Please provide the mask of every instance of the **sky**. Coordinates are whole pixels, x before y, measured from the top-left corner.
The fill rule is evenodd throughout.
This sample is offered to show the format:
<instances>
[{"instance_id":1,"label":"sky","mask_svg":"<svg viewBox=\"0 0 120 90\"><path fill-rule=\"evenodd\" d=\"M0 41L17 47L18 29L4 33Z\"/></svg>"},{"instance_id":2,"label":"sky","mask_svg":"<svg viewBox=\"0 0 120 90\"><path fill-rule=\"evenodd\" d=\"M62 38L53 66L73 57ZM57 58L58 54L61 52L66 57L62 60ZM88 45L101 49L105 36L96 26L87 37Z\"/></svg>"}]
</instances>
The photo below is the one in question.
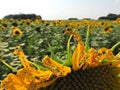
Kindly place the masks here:
<instances>
[{"instance_id":1,"label":"sky","mask_svg":"<svg viewBox=\"0 0 120 90\"><path fill-rule=\"evenodd\" d=\"M120 14L120 0L0 0L0 19L1 19L5 16L11 14L32 14L41 15L42 19L47 20L65 19L72 18L76 18L81 19L85 18L98 19L99 17L108 15L109 13Z\"/></svg>"}]
</instances>

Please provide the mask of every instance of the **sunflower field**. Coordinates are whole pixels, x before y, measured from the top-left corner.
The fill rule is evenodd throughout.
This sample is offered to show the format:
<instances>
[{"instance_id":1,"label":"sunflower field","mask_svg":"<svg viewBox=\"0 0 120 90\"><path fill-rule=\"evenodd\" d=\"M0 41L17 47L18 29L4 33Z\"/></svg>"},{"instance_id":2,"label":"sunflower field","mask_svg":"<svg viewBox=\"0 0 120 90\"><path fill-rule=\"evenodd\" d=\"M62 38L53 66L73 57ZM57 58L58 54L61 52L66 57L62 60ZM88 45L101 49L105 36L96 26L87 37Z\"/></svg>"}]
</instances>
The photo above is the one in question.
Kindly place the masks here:
<instances>
[{"instance_id":1,"label":"sunflower field","mask_svg":"<svg viewBox=\"0 0 120 90\"><path fill-rule=\"evenodd\" d=\"M0 81L1 85L0 86L0 90L120 90L120 75L120 22L120 18L111 21L109 20L89 20L85 19L81 20L41 20L39 17L35 19L1 19L0 22ZM100 80L102 79L106 79L111 77L110 81ZM102 82L96 84L97 80ZM80 81L76 79L76 78L80 78ZM113 68L117 66L117 69ZM96 73L93 76L92 73ZM67 83L68 81L69 85Z\"/></svg>"}]
</instances>

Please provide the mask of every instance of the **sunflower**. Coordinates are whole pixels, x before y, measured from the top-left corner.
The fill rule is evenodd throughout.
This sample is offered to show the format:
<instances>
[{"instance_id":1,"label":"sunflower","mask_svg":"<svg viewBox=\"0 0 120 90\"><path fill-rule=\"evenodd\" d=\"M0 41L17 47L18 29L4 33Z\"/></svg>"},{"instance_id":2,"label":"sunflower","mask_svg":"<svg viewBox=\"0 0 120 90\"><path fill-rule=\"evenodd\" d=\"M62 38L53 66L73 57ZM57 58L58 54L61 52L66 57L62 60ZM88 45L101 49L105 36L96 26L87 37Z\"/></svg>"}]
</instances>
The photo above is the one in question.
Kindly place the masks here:
<instances>
[{"instance_id":1,"label":"sunflower","mask_svg":"<svg viewBox=\"0 0 120 90\"><path fill-rule=\"evenodd\" d=\"M0 29L1 30L6 30L6 27L5 26L1 26Z\"/></svg>"},{"instance_id":2,"label":"sunflower","mask_svg":"<svg viewBox=\"0 0 120 90\"><path fill-rule=\"evenodd\" d=\"M16 36L22 36L22 32L19 28L15 28L13 31L13 35Z\"/></svg>"},{"instance_id":3,"label":"sunflower","mask_svg":"<svg viewBox=\"0 0 120 90\"><path fill-rule=\"evenodd\" d=\"M43 64L45 69L42 69L41 66L38 65L28 60L25 55L21 47L19 46L15 47L14 55L15 53L19 58L23 66L23 68L19 69L16 74L14 74L10 73L1 83L0 88L2 90L120 90L120 53L119 53L116 55L112 54L113 48L109 49L105 48L101 48L98 50L93 49L95 48L86 48L86 45L82 41L81 37L73 31L67 31L67 33L71 34L71 35L68 41L68 56L66 61L62 63L61 64L56 61L50 57L46 55L42 60L42 64ZM69 49L70 44L70 40L72 36L78 41L78 46L77 44L76 48L73 53L72 57L70 57ZM117 44L114 46L115 47Z\"/></svg>"},{"instance_id":4,"label":"sunflower","mask_svg":"<svg viewBox=\"0 0 120 90\"><path fill-rule=\"evenodd\" d=\"M105 21L101 21L100 24L101 26L105 26L107 23Z\"/></svg>"},{"instance_id":5,"label":"sunflower","mask_svg":"<svg viewBox=\"0 0 120 90\"><path fill-rule=\"evenodd\" d=\"M75 25L77 27L79 27L81 25L80 22L76 22Z\"/></svg>"},{"instance_id":6,"label":"sunflower","mask_svg":"<svg viewBox=\"0 0 120 90\"><path fill-rule=\"evenodd\" d=\"M112 26L108 26L103 29L103 33L108 33L112 32L113 29Z\"/></svg>"},{"instance_id":7,"label":"sunflower","mask_svg":"<svg viewBox=\"0 0 120 90\"><path fill-rule=\"evenodd\" d=\"M120 23L120 18L117 18L116 21L119 25Z\"/></svg>"}]
</instances>

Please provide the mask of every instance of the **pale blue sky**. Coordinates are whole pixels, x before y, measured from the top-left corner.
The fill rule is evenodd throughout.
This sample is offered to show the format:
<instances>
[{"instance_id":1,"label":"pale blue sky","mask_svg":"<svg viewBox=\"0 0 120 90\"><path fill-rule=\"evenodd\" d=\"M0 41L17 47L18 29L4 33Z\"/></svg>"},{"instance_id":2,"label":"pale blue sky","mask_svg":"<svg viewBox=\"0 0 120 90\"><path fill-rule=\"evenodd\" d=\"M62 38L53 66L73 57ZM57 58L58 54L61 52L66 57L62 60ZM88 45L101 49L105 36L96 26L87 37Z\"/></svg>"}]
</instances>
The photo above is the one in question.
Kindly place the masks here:
<instances>
[{"instance_id":1,"label":"pale blue sky","mask_svg":"<svg viewBox=\"0 0 120 90\"><path fill-rule=\"evenodd\" d=\"M2 18L6 15L11 14L17 14L21 13L28 14L34 13L38 15L41 15L43 19L49 19L47 20L58 19L67 19L71 17L74 17L80 19L85 18L89 18L96 19L100 17L101 16L105 16L110 13L120 14L120 0L1 0L0 9L0 18Z\"/></svg>"}]
</instances>

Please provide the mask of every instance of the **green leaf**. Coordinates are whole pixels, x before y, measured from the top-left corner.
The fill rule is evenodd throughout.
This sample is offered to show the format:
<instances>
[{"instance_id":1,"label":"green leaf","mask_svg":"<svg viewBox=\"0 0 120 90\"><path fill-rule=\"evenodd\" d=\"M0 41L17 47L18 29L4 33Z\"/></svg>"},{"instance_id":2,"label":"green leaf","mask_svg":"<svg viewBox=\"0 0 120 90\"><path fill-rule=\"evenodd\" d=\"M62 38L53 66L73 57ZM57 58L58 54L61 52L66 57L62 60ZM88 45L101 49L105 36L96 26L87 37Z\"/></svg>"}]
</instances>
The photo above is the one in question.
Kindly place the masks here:
<instances>
[{"instance_id":1,"label":"green leaf","mask_svg":"<svg viewBox=\"0 0 120 90\"><path fill-rule=\"evenodd\" d=\"M86 36L85 47L86 52L90 49L89 42L89 32L90 26L88 25Z\"/></svg>"},{"instance_id":2,"label":"green leaf","mask_svg":"<svg viewBox=\"0 0 120 90\"><path fill-rule=\"evenodd\" d=\"M120 42L116 43L111 49L113 52L117 46L120 45Z\"/></svg>"},{"instance_id":3,"label":"green leaf","mask_svg":"<svg viewBox=\"0 0 120 90\"><path fill-rule=\"evenodd\" d=\"M67 47L67 59L63 65L70 66L72 65L72 59L70 49L70 41L72 37L72 36L71 34L68 40Z\"/></svg>"},{"instance_id":4,"label":"green leaf","mask_svg":"<svg viewBox=\"0 0 120 90\"><path fill-rule=\"evenodd\" d=\"M51 58L55 60L57 62L61 64L65 63L64 62L64 61L60 59L55 55L53 50L52 49L52 48L48 42L48 44L51 54Z\"/></svg>"},{"instance_id":5,"label":"green leaf","mask_svg":"<svg viewBox=\"0 0 120 90\"><path fill-rule=\"evenodd\" d=\"M17 68L16 70L15 68L11 66L3 60L1 58L0 60L1 62L10 69L14 72L17 72Z\"/></svg>"}]
</instances>

